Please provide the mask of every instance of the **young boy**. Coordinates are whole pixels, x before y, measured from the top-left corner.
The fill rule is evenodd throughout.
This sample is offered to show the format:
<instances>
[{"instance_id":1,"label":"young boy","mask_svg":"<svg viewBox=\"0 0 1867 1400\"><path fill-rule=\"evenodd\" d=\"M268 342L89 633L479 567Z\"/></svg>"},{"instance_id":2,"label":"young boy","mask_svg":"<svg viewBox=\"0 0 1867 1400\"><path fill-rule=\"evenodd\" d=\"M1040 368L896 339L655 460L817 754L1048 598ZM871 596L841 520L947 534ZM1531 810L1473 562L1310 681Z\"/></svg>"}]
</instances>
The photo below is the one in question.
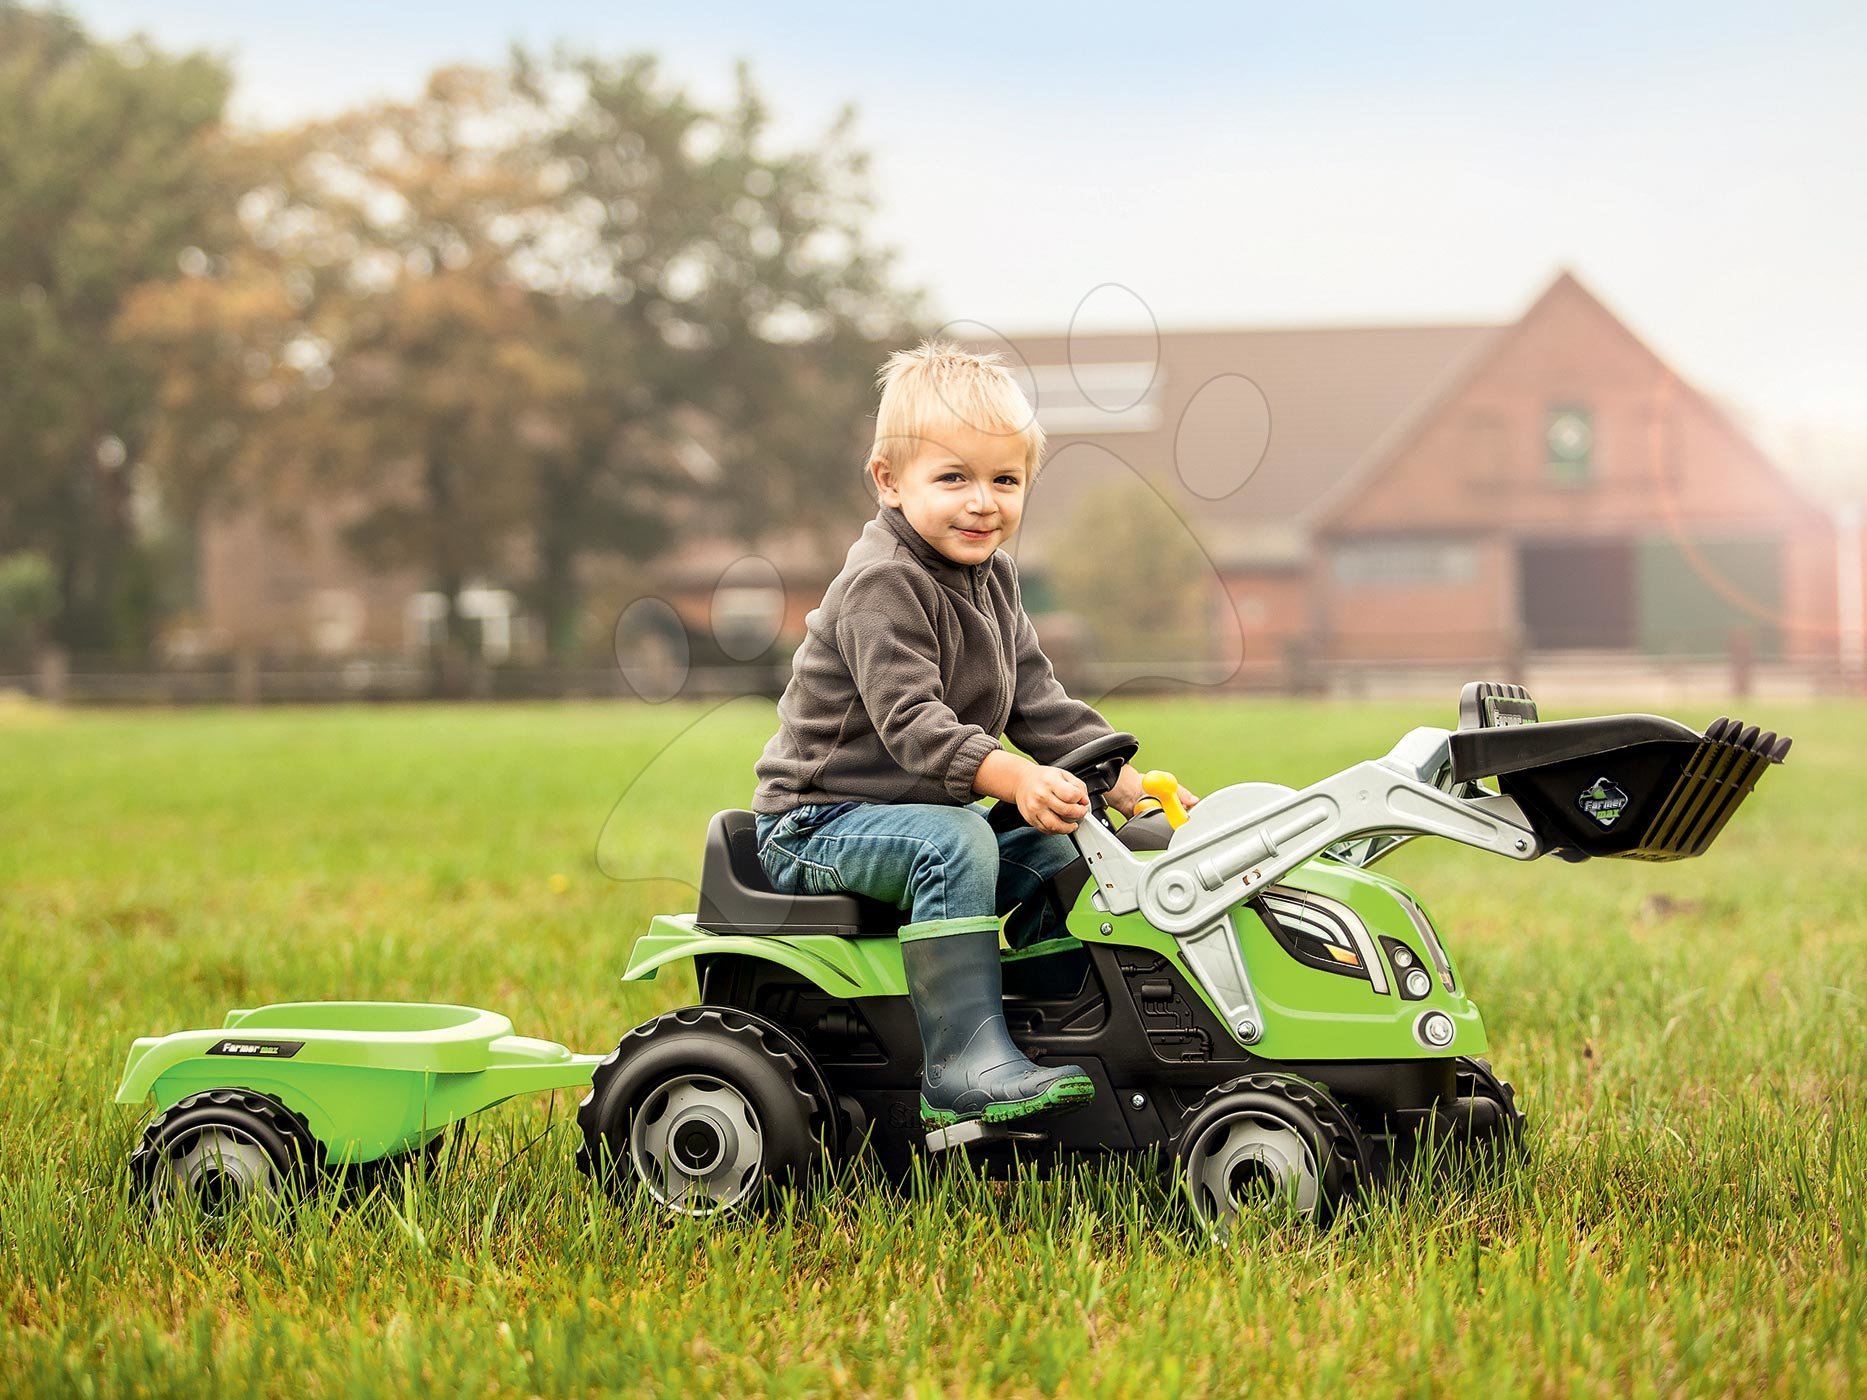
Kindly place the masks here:
<instances>
[{"instance_id":1,"label":"young boy","mask_svg":"<svg viewBox=\"0 0 1867 1400\"><path fill-rule=\"evenodd\" d=\"M1038 1067L1014 1045L1003 1018L998 916L1018 906L1004 932L1013 947L1030 947L1052 933L1050 902L1032 897L1078 853L1068 835L1089 812L1087 789L1074 775L1046 763L1112 729L1093 708L1070 697L1056 679L1020 600L1016 564L1000 548L1015 532L1042 457L1044 433L1000 358L935 341L892 356L883 368L876 435L867 466L881 503L807 623L778 712L781 725L755 767L758 858L775 888L789 893L856 893L892 904L910 916L899 931L908 986L923 1044L922 1118L930 1128L974 1118L1015 1119L1094 1097L1093 1084L1078 1065ZM1015 803L1028 825L997 836L974 800L981 795ZM1106 800L1126 817L1142 794L1139 773L1126 765ZM1038 761L1000 748L1001 732Z\"/></svg>"}]
</instances>

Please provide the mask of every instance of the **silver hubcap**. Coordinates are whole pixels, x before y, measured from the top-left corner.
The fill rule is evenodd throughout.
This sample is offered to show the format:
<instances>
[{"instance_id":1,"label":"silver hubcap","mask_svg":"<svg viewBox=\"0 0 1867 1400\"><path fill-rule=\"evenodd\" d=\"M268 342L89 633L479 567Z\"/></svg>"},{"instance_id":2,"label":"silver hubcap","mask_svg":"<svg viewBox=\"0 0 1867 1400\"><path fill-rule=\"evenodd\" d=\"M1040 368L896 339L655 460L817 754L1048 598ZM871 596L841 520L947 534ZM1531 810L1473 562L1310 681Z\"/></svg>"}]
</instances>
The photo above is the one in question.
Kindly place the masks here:
<instances>
[{"instance_id":1,"label":"silver hubcap","mask_svg":"<svg viewBox=\"0 0 1867 1400\"><path fill-rule=\"evenodd\" d=\"M280 1193L280 1181L273 1161L254 1137L231 1125L216 1125L203 1128L187 1139L185 1146L164 1153L158 1166L153 1195L158 1208L174 1203L186 1203L208 1214L221 1214L247 1199L275 1199Z\"/></svg>"},{"instance_id":2,"label":"silver hubcap","mask_svg":"<svg viewBox=\"0 0 1867 1400\"><path fill-rule=\"evenodd\" d=\"M1319 1177L1311 1147L1297 1130L1271 1114L1242 1110L1208 1125L1194 1142L1186 1158L1185 1185L1194 1213L1209 1227L1223 1229L1244 1210L1282 1206L1307 1217L1315 1213L1320 1193Z\"/></svg>"},{"instance_id":3,"label":"silver hubcap","mask_svg":"<svg viewBox=\"0 0 1867 1400\"><path fill-rule=\"evenodd\" d=\"M659 1203L689 1215L707 1215L735 1206L751 1194L758 1181L763 1154L763 1131L752 1105L740 1091L721 1079L691 1074L670 1079L652 1089L631 1121L628 1150L635 1174Z\"/></svg>"}]
</instances>

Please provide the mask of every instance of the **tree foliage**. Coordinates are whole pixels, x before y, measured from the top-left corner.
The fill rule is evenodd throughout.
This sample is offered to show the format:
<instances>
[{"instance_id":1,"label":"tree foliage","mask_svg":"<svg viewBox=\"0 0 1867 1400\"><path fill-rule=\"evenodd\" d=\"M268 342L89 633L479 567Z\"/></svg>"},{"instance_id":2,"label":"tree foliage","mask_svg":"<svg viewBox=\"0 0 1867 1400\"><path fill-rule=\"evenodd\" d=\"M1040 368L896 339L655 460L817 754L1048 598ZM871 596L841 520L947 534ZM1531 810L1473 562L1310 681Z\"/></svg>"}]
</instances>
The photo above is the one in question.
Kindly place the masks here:
<instances>
[{"instance_id":1,"label":"tree foliage","mask_svg":"<svg viewBox=\"0 0 1867 1400\"><path fill-rule=\"evenodd\" d=\"M531 272L556 295L555 316L569 356L584 366L558 416L569 432L565 452L549 463L538 525L538 602L560 641L576 611L575 562L583 552L607 548L644 558L679 536L683 519L753 544L777 522L800 523L836 514L824 508L855 499L872 367L880 344L904 332L919 302L891 286L887 257L869 245L865 156L853 146L848 112L818 141L790 151L772 149L769 112L744 65L737 70L735 99L722 111L706 110L664 81L652 57L534 59L519 53L513 71L535 108L549 169L563 182L554 244L527 250Z\"/></svg>"},{"instance_id":2,"label":"tree foliage","mask_svg":"<svg viewBox=\"0 0 1867 1400\"><path fill-rule=\"evenodd\" d=\"M884 344L907 334L919 301L891 286L889 257L871 245L866 165L847 112L818 140L779 150L749 70L717 111L665 78L654 58L515 54L499 69L442 69L414 102L374 104L291 130L228 140L218 127L227 74L209 59L92 43L70 21L0 3L0 365L20 391L0 405L8 451L0 547L41 549L61 574L63 634L76 643L99 640L95 611L125 586L111 560L133 545L135 483L184 529L223 507L259 505L277 519L340 515L362 567L412 569L450 604L448 633L458 653L473 641L453 602L477 581L518 589L544 619L554 650L575 644L586 562L602 554L646 560L690 533L730 534L751 545L774 528L856 502L872 370Z\"/></svg>"},{"instance_id":3,"label":"tree foliage","mask_svg":"<svg viewBox=\"0 0 1867 1400\"><path fill-rule=\"evenodd\" d=\"M219 124L230 81L221 63L203 54L169 56L138 40L116 45L95 43L67 16L0 2L0 384L0 550L31 548L51 561L60 595L54 631L67 644L95 646L137 644L143 621L132 614L137 466L156 414L152 385L142 360L114 336L115 323L137 286L173 275L184 254L206 255L233 236L227 145Z\"/></svg>"}]
</instances>

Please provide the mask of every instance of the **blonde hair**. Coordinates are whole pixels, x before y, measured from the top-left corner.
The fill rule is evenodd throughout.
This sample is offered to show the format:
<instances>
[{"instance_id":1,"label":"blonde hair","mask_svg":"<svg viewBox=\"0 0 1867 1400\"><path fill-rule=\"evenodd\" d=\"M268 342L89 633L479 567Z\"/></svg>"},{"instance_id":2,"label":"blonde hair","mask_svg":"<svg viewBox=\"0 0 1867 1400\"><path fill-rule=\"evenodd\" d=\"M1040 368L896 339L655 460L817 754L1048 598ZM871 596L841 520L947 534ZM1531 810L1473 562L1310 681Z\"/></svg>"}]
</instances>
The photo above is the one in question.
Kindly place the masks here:
<instances>
[{"instance_id":1,"label":"blonde hair","mask_svg":"<svg viewBox=\"0 0 1867 1400\"><path fill-rule=\"evenodd\" d=\"M924 340L915 349L895 351L878 371L877 382L881 396L870 460L882 458L898 469L911 457L920 442L934 436L941 427L957 423L984 433L1021 438L1024 445L1026 470L1034 481L1042 460L1046 436L1022 389L997 352L972 352L949 340Z\"/></svg>"}]
</instances>

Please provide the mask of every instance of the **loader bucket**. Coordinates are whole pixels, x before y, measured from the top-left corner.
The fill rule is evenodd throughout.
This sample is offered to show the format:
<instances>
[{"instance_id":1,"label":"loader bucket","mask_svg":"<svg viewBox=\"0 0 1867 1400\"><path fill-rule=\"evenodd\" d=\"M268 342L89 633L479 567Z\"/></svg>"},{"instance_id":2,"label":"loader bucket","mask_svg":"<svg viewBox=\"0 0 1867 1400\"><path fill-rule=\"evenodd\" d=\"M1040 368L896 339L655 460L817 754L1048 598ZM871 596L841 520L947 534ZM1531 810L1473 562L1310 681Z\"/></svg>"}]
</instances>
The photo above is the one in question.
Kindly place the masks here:
<instances>
[{"instance_id":1,"label":"loader bucket","mask_svg":"<svg viewBox=\"0 0 1867 1400\"><path fill-rule=\"evenodd\" d=\"M1701 735L1674 720L1640 714L1541 722L1512 715L1503 722L1461 729L1450 736L1453 779L1459 783L1494 777L1500 791L1516 800L1549 850L1573 859L1607 856L1664 862L1700 855L1710 846L1769 766L1784 761L1792 740L1733 719L1719 718ZM1461 705L1463 719L1487 720L1494 706L1488 697L1507 688L1485 685L1486 695ZM1534 705L1519 688L1520 699L1534 717Z\"/></svg>"}]
</instances>

